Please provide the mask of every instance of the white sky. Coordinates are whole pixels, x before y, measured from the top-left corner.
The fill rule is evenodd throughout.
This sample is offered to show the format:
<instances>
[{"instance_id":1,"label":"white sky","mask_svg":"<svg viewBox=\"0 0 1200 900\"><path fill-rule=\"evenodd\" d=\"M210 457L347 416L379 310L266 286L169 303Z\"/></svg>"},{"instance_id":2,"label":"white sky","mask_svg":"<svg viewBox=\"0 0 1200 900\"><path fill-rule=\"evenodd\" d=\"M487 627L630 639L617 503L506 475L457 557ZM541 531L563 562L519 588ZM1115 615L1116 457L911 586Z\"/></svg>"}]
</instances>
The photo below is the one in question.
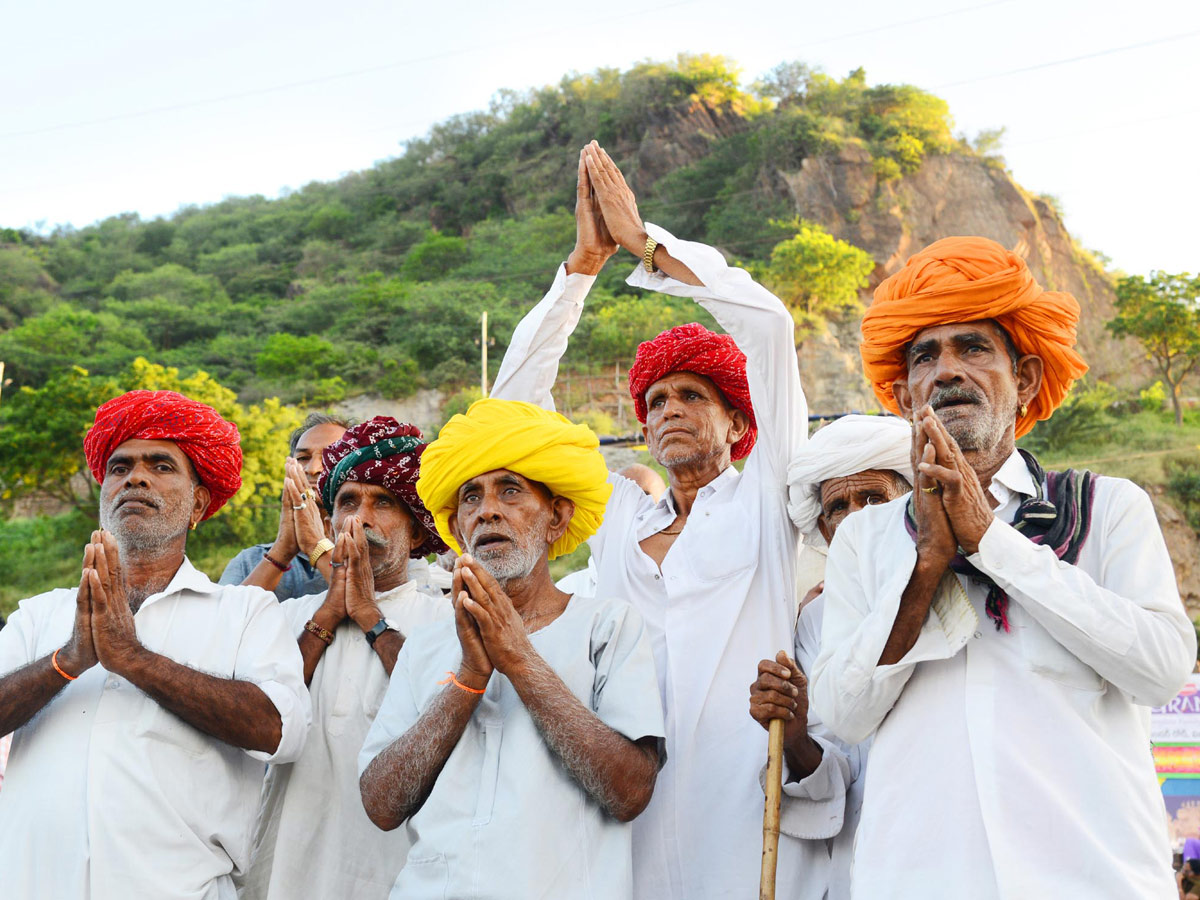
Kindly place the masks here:
<instances>
[{"instance_id":1,"label":"white sky","mask_svg":"<svg viewBox=\"0 0 1200 900\"><path fill-rule=\"evenodd\" d=\"M496 90L554 84L564 73L673 57L679 51L722 53L741 65L747 82L783 61L801 59L838 77L863 65L871 82L913 83L948 99L958 130L972 136L983 128L1007 127L1003 153L1021 185L1060 197L1072 233L1129 272L1200 270L1195 221L1200 207L1200 61L1200 4L1193 0L1069 2L1065 0L917 0L903 5L876 0L819 4L797 0L613 0L608 6L535 0L441 4L348 0L338 6L306 0L216 0L203 4L63 1L6 5L0 30L0 66L6 87L0 106L0 225L49 228L61 222L80 226L128 210L147 218L232 195L265 194L361 169L400 152L400 143L453 114L483 108Z\"/></svg>"}]
</instances>

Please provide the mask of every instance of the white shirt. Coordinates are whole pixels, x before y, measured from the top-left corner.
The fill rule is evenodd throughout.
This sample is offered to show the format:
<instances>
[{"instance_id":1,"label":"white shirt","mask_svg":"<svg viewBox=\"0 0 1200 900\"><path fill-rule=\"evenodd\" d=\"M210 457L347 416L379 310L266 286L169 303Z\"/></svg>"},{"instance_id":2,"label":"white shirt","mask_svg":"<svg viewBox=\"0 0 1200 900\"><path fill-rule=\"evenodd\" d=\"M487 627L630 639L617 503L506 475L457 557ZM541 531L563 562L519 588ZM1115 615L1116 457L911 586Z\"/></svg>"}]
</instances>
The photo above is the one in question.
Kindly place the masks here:
<instances>
[{"instance_id":1,"label":"white shirt","mask_svg":"<svg viewBox=\"0 0 1200 900\"><path fill-rule=\"evenodd\" d=\"M767 753L766 732L749 717L749 689L759 661L793 645L794 571L797 535L787 512L787 468L793 452L807 437L807 408L798 373L791 316L779 300L707 245L682 241L648 222L646 231L699 278L704 286L691 286L638 266L627 282L634 286L695 298L731 334L747 357L749 386L760 434L741 474L732 466L698 492L686 525L659 568L638 543L670 525L676 514L670 490L657 503L627 478L609 475L614 488L600 529L590 542L600 596L629 597L643 616L652 639L667 719L668 757L649 807L634 823L634 896L649 900L743 898L754 892L761 870L763 796L758 777ZM560 271L549 293L517 326L491 396L530 401L552 409L551 387L592 278ZM829 856L824 842L784 840L780 849L780 883L793 868L807 891L794 897L823 896ZM825 839L840 829L842 799L834 786L842 781L835 753L807 780L814 788L809 834Z\"/></svg>"},{"instance_id":2,"label":"white shirt","mask_svg":"<svg viewBox=\"0 0 1200 900\"><path fill-rule=\"evenodd\" d=\"M811 686L811 701L831 729L850 742L874 732L852 877L855 897L1049 899L1080 896L1118 899L1175 897L1164 810L1151 757L1148 707L1168 701L1184 682L1196 659L1196 637L1181 604L1171 563L1149 500L1135 485L1122 479L1098 478L1090 532L1075 565L1068 565L1009 526L1021 499L1036 492L1023 459L1015 452L992 480L997 515L970 561L1009 594L1010 633L999 632L983 610L987 590L962 576L945 578L915 645L898 664L877 666L917 556L902 520L906 497L850 515L840 526L827 561L822 647Z\"/></svg>"},{"instance_id":3,"label":"white shirt","mask_svg":"<svg viewBox=\"0 0 1200 900\"><path fill-rule=\"evenodd\" d=\"M572 777L548 746L509 679L496 671L422 807L405 823L413 845L392 893L393 900L442 900L446 898L484 898L499 900L629 900L631 876L631 826L607 815ZM653 658L641 619L629 604L576 596L557 619L528 636L534 648L580 702L608 726L633 741L663 737L663 715L655 685ZM383 750L405 733L443 690L459 690L440 683L461 664L461 649L453 620L419 630L403 646L382 706L359 756L360 772Z\"/></svg>"},{"instance_id":4,"label":"white shirt","mask_svg":"<svg viewBox=\"0 0 1200 900\"><path fill-rule=\"evenodd\" d=\"M148 649L205 673L255 683L269 697L282 719L282 736L275 754L241 750L202 733L156 703L128 681L96 665L71 682L27 724L16 731L4 789L0 794L0 878L4 897L85 900L165 900L226 900L234 895L231 875L245 868L265 763L291 762L300 755L311 716L299 650L275 595L255 587L216 585L185 560L164 592L148 597L134 616L138 639ZM6 674L50 654L70 640L74 622L76 589L57 589L24 601L0 634L0 673Z\"/></svg>"},{"instance_id":5,"label":"white shirt","mask_svg":"<svg viewBox=\"0 0 1200 900\"><path fill-rule=\"evenodd\" d=\"M354 621L347 619L336 628L334 640L319 659L309 686L313 707L313 726L299 761L270 767L265 780L248 875L239 890L241 900L309 898L313 900L385 900L408 853L408 839L404 830L382 831L367 818L358 787L357 757L390 680L380 659ZM426 595L411 580L376 598L389 625L407 637L422 626L453 616L453 607L448 599ZM305 624L326 600L326 593L287 600L282 605L295 640L303 634Z\"/></svg>"},{"instance_id":6,"label":"white shirt","mask_svg":"<svg viewBox=\"0 0 1200 900\"><path fill-rule=\"evenodd\" d=\"M865 786L865 772L871 741L869 737L856 744L848 746L838 740L835 746L845 759L846 770L844 786L845 803L842 828L829 840L830 864L828 892L828 900L847 900L850 896L850 881L855 839L862 808ZM801 609L796 629L794 658L804 672L811 677L819 653L824 609L823 595L818 595ZM789 829L791 800L786 784L781 810L781 829ZM824 729L814 711L810 707L809 718L810 728ZM820 561L825 559L824 553L806 546ZM823 566L820 574L813 583L819 582L823 576Z\"/></svg>"}]
</instances>

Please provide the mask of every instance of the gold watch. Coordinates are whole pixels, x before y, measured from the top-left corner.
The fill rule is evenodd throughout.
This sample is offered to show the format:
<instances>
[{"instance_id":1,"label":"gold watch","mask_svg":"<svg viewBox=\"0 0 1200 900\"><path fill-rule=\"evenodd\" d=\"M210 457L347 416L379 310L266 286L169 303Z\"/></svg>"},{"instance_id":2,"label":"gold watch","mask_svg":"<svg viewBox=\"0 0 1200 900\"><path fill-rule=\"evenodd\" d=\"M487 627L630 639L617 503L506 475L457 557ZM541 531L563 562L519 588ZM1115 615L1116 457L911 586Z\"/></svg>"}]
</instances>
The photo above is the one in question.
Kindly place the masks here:
<instances>
[{"instance_id":1,"label":"gold watch","mask_svg":"<svg viewBox=\"0 0 1200 900\"><path fill-rule=\"evenodd\" d=\"M318 560L326 553L334 549L334 544L330 539L323 537L315 546L308 556L309 561L311 566L316 567Z\"/></svg>"}]
</instances>

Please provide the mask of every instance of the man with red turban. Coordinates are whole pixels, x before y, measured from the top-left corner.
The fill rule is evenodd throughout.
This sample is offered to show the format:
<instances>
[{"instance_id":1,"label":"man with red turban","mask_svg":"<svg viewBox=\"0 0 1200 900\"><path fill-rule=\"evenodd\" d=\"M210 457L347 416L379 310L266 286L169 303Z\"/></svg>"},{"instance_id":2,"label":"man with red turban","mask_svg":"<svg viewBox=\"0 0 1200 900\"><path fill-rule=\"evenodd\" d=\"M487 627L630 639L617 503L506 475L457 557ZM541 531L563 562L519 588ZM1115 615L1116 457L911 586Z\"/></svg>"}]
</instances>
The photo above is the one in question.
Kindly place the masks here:
<instances>
[{"instance_id":1,"label":"man with red turban","mask_svg":"<svg viewBox=\"0 0 1200 900\"><path fill-rule=\"evenodd\" d=\"M241 455L237 428L210 407L169 391L133 391L101 405L84 444L89 468L100 483L100 525L85 549L78 589L57 589L24 601L0 634L0 733L16 732L0 807L0 864L6 897L211 898L233 896L232 877L248 863L249 836L265 763L280 764L298 758L311 716L299 651L274 596L256 587L216 585L191 565L184 553L189 530L220 508L240 487Z\"/></svg>"},{"instance_id":2,"label":"man with red turban","mask_svg":"<svg viewBox=\"0 0 1200 900\"><path fill-rule=\"evenodd\" d=\"M614 162L593 142L581 152L577 199L577 244L550 291L516 328L492 395L529 401L551 409L556 369L595 275L620 245L642 260L627 282L633 286L694 298L728 334L717 334L695 323L678 326L639 346L630 377L630 393L651 454L667 472L670 490L656 502L634 483L614 474L603 525L589 541L597 572L597 597L631 600L645 620L653 642L667 722L668 757L649 807L634 823L634 898L742 898L754 892L760 874L763 795L758 776L766 756L767 734L745 715L746 686L763 652L790 645L794 618L793 589L797 534L787 511L787 464L807 436L807 409L796 362L793 318L781 302L710 246L680 240L639 217L635 198ZM782 837L779 882L796 886L790 897L819 899L825 894L829 863L826 840L839 832L847 769L833 744L816 735L788 780L797 830L811 840ZM742 472L730 463L744 458Z\"/></svg>"},{"instance_id":3,"label":"man with red turban","mask_svg":"<svg viewBox=\"0 0 1200 900\"><path fill-rule=\"evenodd\" d=\"M853 869L854 894L886 898L1029 898L1077 894L1111 899L1175 896L1161 799L1148 746L1148 709L1174 697L1196 661L1196 636L1180 602L1172 567L1149 497L1131 482L1073 470L1048 472L1014 440L1052 413L1086 367L1074 348L1079 305L1067 294L1042 291L1020 257L984 237L953 237L931 244L880 285L862 326L863 365L880 401L912 422L913 493L883 505L869 506L842 522L827 559L821 646L810 684L811 705L834 732L851 744L874 733ZM1096 847L1120 848L1107 865L1095 866Z\"/></svg>"},{"instance_id":4,"label":"man with red turban","mask_svg":"<svg viewBox=\"0 0 1200 900\"><path fill-rule=\"evenodd\" d=\"M358 790L356 759L386 690L399 651L413 630L453 615L453 606L440 594L424 594L409 576L409 563L447 549L415 488L426 443L419 428L379 415L349 429L324 449L318 486L336 541L331 554L331 584L327 592L285 600L282 605L304 661L304 673L314 705L314 724L301 757L294 763L271 766L265 780L249 872L238 893L241 900L287 900L301 896L318 900L386 900L409 851L409 839L405 831L382 832L367 818Z\"/></svg>"}]
</instances>

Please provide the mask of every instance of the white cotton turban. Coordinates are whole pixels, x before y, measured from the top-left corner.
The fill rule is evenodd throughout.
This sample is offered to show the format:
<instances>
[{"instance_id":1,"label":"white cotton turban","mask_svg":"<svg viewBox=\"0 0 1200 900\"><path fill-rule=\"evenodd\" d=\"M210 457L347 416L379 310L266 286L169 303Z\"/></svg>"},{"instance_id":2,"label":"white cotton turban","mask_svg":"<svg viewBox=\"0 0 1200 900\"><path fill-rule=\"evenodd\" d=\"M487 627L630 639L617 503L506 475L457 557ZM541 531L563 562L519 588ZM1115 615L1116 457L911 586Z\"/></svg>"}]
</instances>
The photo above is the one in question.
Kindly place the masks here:
<instances>
[{"instance_id":1,"label":"white cotton turban","mask_svg":"<svg viewBox=\"0 0 1200 900\"><path fill-rule=\"evenodd\" d=\"M794 456L788 468L789 514L809 545L824 546L825 542L817 527L817 520L821 512L820 495L821 484L828 479L848 476L870 469L897 471L912 485L913 473L911 461L912 429L906 420L891 416L865 415L846 415L818 430Z\"/></svg>"}]
</instances>

